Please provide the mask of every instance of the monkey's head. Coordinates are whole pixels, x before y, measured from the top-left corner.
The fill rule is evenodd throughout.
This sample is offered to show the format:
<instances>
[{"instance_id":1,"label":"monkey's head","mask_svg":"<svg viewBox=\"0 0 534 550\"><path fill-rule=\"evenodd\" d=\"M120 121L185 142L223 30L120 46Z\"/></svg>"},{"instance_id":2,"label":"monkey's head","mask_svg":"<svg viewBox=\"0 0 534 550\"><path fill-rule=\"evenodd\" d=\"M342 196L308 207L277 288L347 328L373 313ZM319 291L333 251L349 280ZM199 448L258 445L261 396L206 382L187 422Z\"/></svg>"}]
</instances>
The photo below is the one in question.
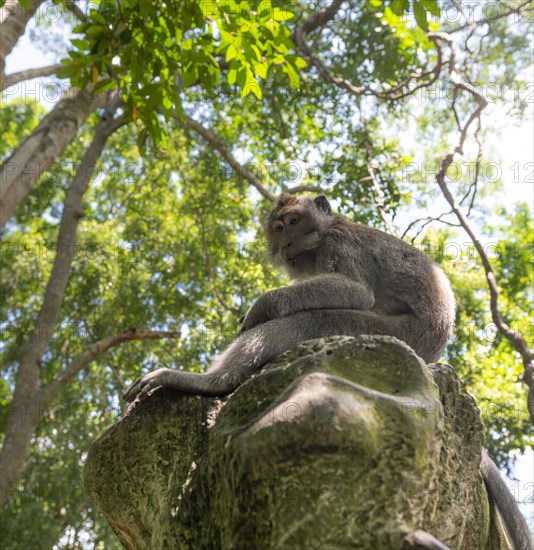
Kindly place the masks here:
<instances>
[{"instance_id":1,"label":"monkey's head","mask_svg":"<svg viewBox=\"0 0 534 550\"><path fill-rule=\"evenodd\" d=\"M318 247L322 230L329 226L334 215L328 201L325 196L312 197L308 196L297 197L284 192L279 198L276 206L268 217L266 230L270 257L273 265L286 269L291 278L296 279L309 277L315 273Z\"/></svg>"}]
</instances>

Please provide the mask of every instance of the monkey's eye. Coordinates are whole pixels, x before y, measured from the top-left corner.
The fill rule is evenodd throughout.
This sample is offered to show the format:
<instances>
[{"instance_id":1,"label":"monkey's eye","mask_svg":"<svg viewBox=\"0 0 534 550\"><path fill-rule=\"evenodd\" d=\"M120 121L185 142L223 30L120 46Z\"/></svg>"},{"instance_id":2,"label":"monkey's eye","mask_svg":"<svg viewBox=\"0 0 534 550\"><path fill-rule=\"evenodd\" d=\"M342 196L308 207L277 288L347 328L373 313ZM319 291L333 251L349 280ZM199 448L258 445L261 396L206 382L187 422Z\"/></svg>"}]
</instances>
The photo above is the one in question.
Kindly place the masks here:
<instances>
[{"instance_id":1,"label":"monkey's eye","mask_svg":"<svg viewBox=\"0 0 534 550\"><path fill-rule=\"evenodd\" d=\"M296 217L291 218L289 222L289 224L298 224L300 222L300 218L296 216Z\"/></svg>"},{"instance_id":2,"label":"monkey's eye","mask_svg":"<svg viewBox=\"0 0 534 550\"><path fill-rule=\"evenodd\" d=\"M279 221L272 224L271 229L274 232L278 232L278 233L283 231L284 226L282 222Z\"/></svg>"}]
</instances>

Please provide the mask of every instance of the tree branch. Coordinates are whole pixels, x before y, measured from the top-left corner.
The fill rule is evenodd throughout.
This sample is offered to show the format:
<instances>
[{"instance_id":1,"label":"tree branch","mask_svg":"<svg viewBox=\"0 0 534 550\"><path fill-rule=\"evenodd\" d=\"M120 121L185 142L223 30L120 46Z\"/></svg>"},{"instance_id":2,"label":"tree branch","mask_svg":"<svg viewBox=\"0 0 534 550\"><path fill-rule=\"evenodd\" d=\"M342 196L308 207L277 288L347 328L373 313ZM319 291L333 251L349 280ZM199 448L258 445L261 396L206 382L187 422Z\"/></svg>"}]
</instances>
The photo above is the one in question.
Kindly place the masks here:
<instances>
[{"instance_id":1,"label":"tree branch","mask_svg":"<svg viewBox=\"0 0 534 550\"><path fill-rule=\"evenodd\" d=\"M7 0L4 5L0 8L0 34L2 38L0 42L0 80L3 80L5 68L5 61L7 57L13 50L21 36L24 34L28 21L32 18L40 4L42 4L43 0L29 0L28 4L28 8L23 7L17 0Z\"/></svg>"},{"instance_id":2,"label":"tree branch","mask_svg":"<svg viewBox=\"0 0 534 550\"><path fill-rule=\"evenodd\" d=\"M66 8L74 14L80 21L85 22L87 21L87 17L85 14L74 1L70 0L66 0L65 4Z\"/></svg>"},{"instance_id":3,"label":"tree branch","mask_svg":"<svg viewBox=\"0 0 534 550\"><path fill-rule=\"evenodd\" d=\"M88 346L83 352L76 356L62 374L55 380L40 390L40 401L43 407L49 406L59 394L64 387L89 363L97 357L103 354L111 348L127 341L155 339L180 338L181 332L154 331L150 330L132 328L134 329L127 329L116 334L108 336Z\"/></svg>"},{"instance_id":4,"label":"tree branch","mask_svg":"<svg viewBox=\"0 0 534 550\"><path fill-rule=\"evenodd\" d=\"M210 131L190 117L185 115L185 125L200 135L217 150L228 163L236 173L253 185L259 192L265 198L272 202L276 202L276 195L267 189L259 178L252 172L238 162L232 154L229 149L223 141L211 133ZM183 125L184 119L176 113L173 113L173 118Z\"/></svg>"},{"instance_id":5,"label":"tree branch","mask_svg":"<svg viewBox=\"0 0 534 550\"><path fill-rule=\"evenodd\" d=\"M235 172L246 180L256 188L262 196L272 202L276 202L277 196L265 187L262 181L251 171L237 161L225 143L219 138L212 134L209 130L193 119L185 115L185 125L200 135L217 150ZM312 192L323 193L322 189L318 187L309 185L302 185L287 189L284 191L293 194L304 192ZM176 112L171 115L183 125L184 121Z\"/></svg>"},{"instance_id":6,"label":"tree branch","mask_svg":"<svg viewBox=\"0 0 534 550\"><path fill-rule=\"evenodd\" d=\"M474 203L478 188L478 183L480 172L480 168L483 152L483 147L482 140L480 135L481 129L481 123L479 118L477 128L475 132L475 139L477 143L478 148L475 163L475 171L472 182L471 182L467 191L462 199L461 199L459 204L462 205L467 198L470 197L469 204L466 215L468 218L474 205Z\"/></svg>"},{"instance_id":7,"label":"tree branch","mask_svg":"<svg viewBox=\"0 0 534 550\"><path fill-rule=\"evenodd\" d=\"M57 73L65 65L58 63L47 66L38 68L29 69L10 74L1 79L0 84L0 92L11 86L23 81L30 80L35 78L49 76Z\"/></svg>"},{"instance_id":8,"label":"tree branch","mask_svg":"<svg viewBox=\"0 0 534 550\"><path fill-rule=\"evenodd\" d=\"M487 101L484 97L474 86L463 81L456 64L456 45L451 36L445 33L429 33L429 38L435 42L437 48L441 48L441 42L445 42L449 45L451 53L448 65L450 78L454 86L458 89L466 91L473 96L477 103L477 108L472 112L467 121L460 130L457 143L445 156L436 175L436 180L444 196L463 228L471 239L481 259L490 292L490 307L493 321L500 333L504 335L513 345L522 358L524 367L524 374L523 379L529 388L527 400L527 404L533 423L534 421L534 384L533 380L534 368L534 353L527 345L521 334L512 330L510 326L502 319L498 303L499 290L494 272L484 248L469 221L457 203L448 187L445 179L446 173L456 154L463 154L463 148L467 135L472 123L480 118L481 112L487 106Z\"/></svg>"},{"instance_id":9,"label":"tree branch","mask_svg":"<svg viewBox=\"0 0 534 550\"><path fill-rule=\"evenodd\" d=\"M316 30L317 28L322 27L336 16L344 0L333 0L332 4L324 10L310 14L306 19L300 28L302 32L306 35Z\"/></svg>"},{"instance_id":10,"label":"tree branch","mask_svg":"<svg viewBox=\"0 0 534 550\"><path fill-rule=\"evenodd\" d=\"M103 105L106 95L95 97L88 90L80 91L70 90L36 128L0 166L0 227L2 227L13 214L18 206L29 194L43 173L49 169L72 141L78 130L92 112Z\"/></svg>"}]
</instances>

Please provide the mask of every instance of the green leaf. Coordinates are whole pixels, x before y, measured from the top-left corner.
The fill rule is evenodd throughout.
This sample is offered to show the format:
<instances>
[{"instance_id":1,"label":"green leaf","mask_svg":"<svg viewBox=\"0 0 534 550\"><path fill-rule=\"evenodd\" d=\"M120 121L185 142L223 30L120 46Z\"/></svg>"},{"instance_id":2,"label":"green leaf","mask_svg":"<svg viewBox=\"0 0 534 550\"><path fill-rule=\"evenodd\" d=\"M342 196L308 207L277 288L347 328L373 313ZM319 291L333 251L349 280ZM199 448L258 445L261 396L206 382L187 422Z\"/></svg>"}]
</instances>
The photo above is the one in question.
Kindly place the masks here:
<instances>
[{"instance_id":1,"label":"green leaf","mask_svg":"<svg viewBox=\"0 0 534 550\"><path fill-rule=\"evenodd\" d=\"M162 105L164 109L171 110L173 106L173 103L171 99L166 95L163 98Z\"/></svg>"},{"instance_id":2,"label":"green leaf","mask_svg":"<svg viewBox=\"0 0 534 550\"><path fill-rule=\"evenodd\" d=\"M259 20L263 20L267 19L271 17L272 7L271 2L266 0L262 0L259 4L257 10L257 16Z\"/></svg>"},{"instance_id":3,"label":"green leaf","mask_svg":"<svg viewBox=\"0 0 534 550\"><path fill-rule=\"evenodd\" d=\"M235 42L235 36L228 32L223 29L219 29L219 31L221 35L221 44L223 45L227 44L231 44Z\"/></svg>"},{"instance_id":4,"label":"green leaf","mask_svg":"<svg viewBox=\"0 0 534 550\"><path fill-rule=\"evenodd\" d=\"M287 54L289 51L287 45L283 43L279 42L274 42L273 45L275 49L279 52L283 54Z\"/></svg>"},{"instance_id":5,"label":"green leaf","mask_svg":"<svg viewBox=\"0 0 534 550\"><path fill-rule=\"evenodd\" d=\"M289 78L291 86L295 88L299 88L300 86L300 78L298 73L292 65L288 63L286 63L283 67L284 72L286 72Z\"/></svg>"},{"instance_id":6,"label":"green leaf","mask_svg":"<svg viewBox=\"0 0 534 550\"><path fill-rule=\"evenodd\" d=\"M77 65L69 64L65 64L57 73L57 77L60 78L67 78L74 77L74 75L79 75L81 68Z\"/></svg>"},{"instance_id":7,"label":"green leaf","mask_svg":"<svg viewBox=\"0 0 534 550\"><path fill-rule=\"evenodd\" d=\"M406 11L408 11L409 7L409 0L394 0L391 4L390 8L396 15L401 16Z\"/></svg>"},{"instance_id":8,"label":"green leaf","mask_svg":"<svg viewBox=\"0 0 534 550\"><path fill-rule=\"evenodd\" d=\"M198 79L198 66L194 64L189 64L186 70L183 74L184 87L188 87L194 85Z\"/></svg>"},{"instance_id":9,"label":"green leaf","mask_svg":"<svg viewBox=\"0 0 534 550\"><path fill-rule=\"evenodd\" d=\"M226 52L226 62L228 62L235 58L236 57L238 53L236 48L234 44L230 44Z\"/></svg>"},{"instance_id":10,"label":"green leaf","mask_svg":"<svg viewBox=\"0 0 534 550\"><path fill-rule=\"evenodd\" d=\"M234 67L230 67L228 71L227 78L228 83L229 85L233 85L236 83L237 73L237 69Z\"/></svg>"},{"instance_id":11,"label":"green leaf","mask_svg":"<svg viewBox=\"0 0 534 550\"><path fill-rule=\"evenodd\" d=\"M94 21L94 22L103 26L106 26L108 23L102 14L95 10L91 10L90 15L90 19Z\"/></svg>"},{"instance_id":12,"label":"green leaf","mask_svg":"<svg viewBox=\"0 0 534 550\"><path fill-rule=\"evenodd\" d=\"M94 92L93 92L96 96L96 94L100 93L117 88L117 84L115 80L111 79L105 79L100 81L95 85Z\"/></svg>"},{"instance_id":13,"label":"green leaf","mask_svg":"<svg viewBox=\"0 0 534 550\"><path fill-rule=\"evenodd\" d=\"M426 12L422 3L421 0L414 0L414 4L413 6L415 19L418 26L426 32L428 29L428 23L427 19Z\"/></svg>"},{"instance_id":14,"label":"green leaf","mask_svg":"<svg viewBox=\"0 0 534 550\"><path fill-rule=\"evenodd\" d=\"M262 100L262 92L260 86L252 74L253 73L247 73L247 81L244 87L242 88L241 97L245 97L251 94L255 95L257 99Z\"/></svg>"},{"instance_id":15,"label":"green leaf","mask_svg":"<svg viewBox=\"0 0 534 550\"><path fill-rule=\"evenodd\" d=\"M256 57L258 61L261 61L262 57L259 49L256 45L252 44L250 46Z\"/></svg>"},{"instance_id":16,"label":"green leaf","mask_svg":"<svg viewBox=\"0 0 534 550\"><path fill-rule=\"evenodd\" d=\"M291 54L286 56L287 61L291 63L294 67L299 68L303 68L308 66L307 62L301 57L296 55Z\"/></svg>"},{"instance_id":17,"label":"green leaf","mask_svg":"<svg viewBox=\"0 0 534 550\"><path fill-rule=\"evenodd\" d=\"M440 17L441 12L440 7L437 1L435 0L422 0L423 4L426 9L432 16L436 17Z\"/></svg>"},{"instance_id":18,"label":"green leaf","mask_svg":"<svg viewBox=\"0 0 534 550\"><path fill-rule=\"evenodd\" d=\"M250 71L245 68L245 67L241 66L238 70L237 72L237 76L236 81L238 86L242 89L245 87L247 80L247 73Z\"/></svg>"},{"instance_id":19,"label":"green leaf","mask_svg":"<svg viewBox=\"0 0 534 550\"><path fill-rule=\"evenodd\" d=\"M146 146L147 142L148 132L146 128L142 128L139 133L137 137L137 146L141 154L144 154L146 150Z\"/></svg>"},{"instance_id":20,"label":"green leaf","mask_svg":"<svg viewBox=\"0 0 534 550\"><path fill-rule=\"evenodd\" d=\"M108 53L109 49L109 41L108 36L104 36L102 40L101 40L97 43L97 47L96 54L100 56L104 56Z\"/></svg>"},{"instance_id":21,"label":"green leaf","mask_svg":"<svg viewBox=\"0 0 534 550\"><path fill-rule=\"evenodd\" d=\"M107 31L106 27L105 27L101 25L92 24L85 28L85 34L90 37L94 37L98 36L102 34Z\"/></svg>"},{"instance_id":22,"label":"green leaf","mask_svg":"<svg viewBox=\"0 0 534 550\"><path fill-rule=\"evenodd\" d=\"M256 74L260 77L265 80L267 77L268 65L265 63L259 63L253 66Z\"/></svg>"},{"instance_id":23,"label":"green leaf","mask_svg":"<svg viewBox=\"0 0 534 550\"><path fill-rule=\"evenodd\" d=\"M251 92L256 96L258 100L262 100L262 91L259 85L257 85L251 87Z\"/></svg>"},{"instance_id":24,"label":"green leaf","mask_svg":"<svg viewBox=\"0 0 534 550\"><path fill-rule=\"evenodd\" d=\"M71 42L75 47L79 49L84 50L88 49L89 45L87 41L86 40L73 38L72 40L71 38Z\"/></svg>"},{"instance_id":25,"label":"green leaf","mask_svg":"<svg viewBox=\"0 0 534 550\"><path fill-rule=\"evenodd\" d=\"M273 12L273 19L276 21L288 21L294 18L295 16L294 14L289 11L282 9L278 7L274 7Z\"/></svg>"}]
</instances>

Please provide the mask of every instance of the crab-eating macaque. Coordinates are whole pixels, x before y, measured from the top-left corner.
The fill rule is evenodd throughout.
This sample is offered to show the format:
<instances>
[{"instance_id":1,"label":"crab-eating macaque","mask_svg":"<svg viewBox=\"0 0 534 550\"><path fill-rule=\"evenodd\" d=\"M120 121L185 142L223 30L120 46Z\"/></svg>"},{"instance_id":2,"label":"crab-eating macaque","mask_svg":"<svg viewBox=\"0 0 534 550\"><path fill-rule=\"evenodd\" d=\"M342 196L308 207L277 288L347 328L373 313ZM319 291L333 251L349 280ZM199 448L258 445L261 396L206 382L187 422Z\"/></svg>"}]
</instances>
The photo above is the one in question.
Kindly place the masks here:
<instances>
[{"instance_id":1,"label":"crab-eating macaque","mask_svg":"<svg viewBox=\"0 0 534 550\"><path fill-rule=\"evenodd\" d=\"M453 326L455 311L454 300L449 282L439 267L421 251L396 237L351 221L333 212L326 197L293 196L284 192L268 219L266 229L270 256L274 265L285 268L295 284L266 292L254 303L245 316L240 333L235 340L214 362L205 375L161 368L137 380L126 392L124 398L128 401L144 397L157 387L171 387L185 392L213 396L220 396L230 393L265 364L302 341L336 335L390 335L406 341L425 362L437 361L444 350Z\"/></svg>"},{"instance_id":2,"label":"crab-eating macaque","mask_svg":"<svg viewBox=\"0 0 534 550\"><path fill-rule=\"evenodd\" d=\"M268 219L266 228L270 257L275 266L284 267L295 284L266 292L254 303L245 316L240 333L232 344L216 358L207 373L202 374L166 369L159 369L137 380L123 396L128 401L145 397L159 387L169 387L189 393L211 396L228 395L263 366L283 352L306 340L336 335L390 335L406 341L425 362L435 362L441 357L453 327L455 312L454 299L450 285L442 270L422 252L396 237L351 221L333 212L326 197L293 196L284 192ZM524 550L531 547L530 537L526 523L493 462L484 451L482 458L481 470L489 491L501 512L517 550Z\"/></svg>"},{"instance_id":3,"label":"crab-eating macaque","mask_svg":"<svg viewBox=\"0 0 534 550\"><path fill-rule=\"evenodd\" d=\"M170 387L189 393L217 396L229 394L264 365L285 351L306 340L336 335L355 336L363 334L379 334L395 336L412 347L419 356L427 362L437 361L445 348L454 322L454 299L449 282L439 267L419 250L396 237L348 220L342 216L334 213L325 197L294 196L283 192L267 221L266 229L270 256L274 265L285 268L294 284L266 292L254 303L245 316L240 333L235 340L214 362L205 374L166 369L159 369L139 379L125 392L124 399L132 402L137 396L144 397L158 387Z\"/></svg>"}]
</instances>

